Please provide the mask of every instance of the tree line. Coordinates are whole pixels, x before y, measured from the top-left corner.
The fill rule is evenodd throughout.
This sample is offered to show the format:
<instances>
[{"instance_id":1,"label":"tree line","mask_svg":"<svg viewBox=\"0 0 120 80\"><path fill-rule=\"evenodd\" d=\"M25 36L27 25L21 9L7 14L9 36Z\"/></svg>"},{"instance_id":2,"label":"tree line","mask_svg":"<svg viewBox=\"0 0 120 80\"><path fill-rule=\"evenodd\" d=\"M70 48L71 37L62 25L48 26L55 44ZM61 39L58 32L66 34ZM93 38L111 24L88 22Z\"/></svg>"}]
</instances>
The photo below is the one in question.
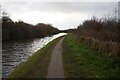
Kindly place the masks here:
<instances>
[{"instance_id":1,"label":"tree line","mask_svg":"<svg viewBox=\"0 0 120 80\"><path fill-rule=\"evenodd\" d=\"M35 26L24 22L22 21L15 22L11 20L8 16L3 16L2 19L2 41L8 41L19 40L30 39L37 38L41 38L46 36L50 36L54 34L56 34L60 32L57 28L54 27L50 24L39 23L36 25Z\"/></svg>"}]
</instances>

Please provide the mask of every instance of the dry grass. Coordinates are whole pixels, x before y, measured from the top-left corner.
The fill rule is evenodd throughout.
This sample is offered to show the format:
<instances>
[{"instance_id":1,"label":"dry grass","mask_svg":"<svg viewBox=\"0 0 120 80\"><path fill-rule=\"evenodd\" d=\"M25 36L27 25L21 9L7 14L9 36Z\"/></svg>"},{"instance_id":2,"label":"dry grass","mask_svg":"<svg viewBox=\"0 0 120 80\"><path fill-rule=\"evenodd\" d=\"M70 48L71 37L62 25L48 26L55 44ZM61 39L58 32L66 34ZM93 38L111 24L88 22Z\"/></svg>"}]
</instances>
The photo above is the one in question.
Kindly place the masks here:
<instances>
[{"instance_id":1,"label":"dry grass","mask_svg":"<svg viewBox=\"0 0 120 80\"><path fill-rule=\"evenodd\" d=\"M110 18L106 19L100 20L96 18L92 18L94 19L84 21L82 25L78 26L78 28L74 31L72 32L76 38L77 38L82 41L89 46L89 47L94 48L99 52L105 53L106 54L110 56L120 56L120 49L119 51L120 47L120 24L119 26L120 22L120 21L116 21L113 19L108 19Z\"/></svg>"},{"instance_id":2,"label":"dry grass","mask_svg":"<svg viewBox=\"0 0 120 80\"><path fill-rule=\"evenodd\" d=\"M85 41L86 41L84 37L81 37L81 40L84 40L82 41L78 40L80 39L75 39L75 36L71 34L68 34L66 38L64 39L63 46L63 59L65 74L66 78L73 78L73 79L77 78L83 80L95 79L102 80L102 79L105 80L111 80L115 79L120 78L119 75L120 77L120 58L112 57L110 57L97 51L97 50L90 48L85 44L82 42ZM98 41L100 44L100 41L93 39L90 38L90 41L95 41L95 46L98 46ZM103 42L101 46L103 45L105 45ZM101 49L104 49L104 46L103 48L101 47ZM88 38L87 39L88 41Z\"/></svg>"},{"instance_id":3,"label":"dry grass","mask_svg":"<svg viewBox=\"0 0 120 80\"><path fill-rule=\"evenodd\" d=\"M99 52L101 52L107 54L109 56L120 56L120 53L118 52L120 52L119 48L120 50L120 45L119 44L112 41L108 42L98 40L90 37L87 37L75 35L73 36L86 44L91 48L93 48L97 50Z\"/></svg>"}]
</instances>

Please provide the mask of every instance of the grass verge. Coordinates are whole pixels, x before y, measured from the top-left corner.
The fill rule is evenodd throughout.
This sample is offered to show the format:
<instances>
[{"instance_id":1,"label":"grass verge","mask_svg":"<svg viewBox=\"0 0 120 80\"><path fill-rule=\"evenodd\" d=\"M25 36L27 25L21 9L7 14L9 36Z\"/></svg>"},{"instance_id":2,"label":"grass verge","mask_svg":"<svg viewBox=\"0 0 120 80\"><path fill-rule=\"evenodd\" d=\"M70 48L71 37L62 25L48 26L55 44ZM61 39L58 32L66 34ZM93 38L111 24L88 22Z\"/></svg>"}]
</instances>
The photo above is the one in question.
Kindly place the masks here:
<instances>
[{"instance_id":1,"label":"grass verge","mask_svg":"<svg viewBox=\"0 0 120 80\"><path fill-rule=\"evenodd\" d=\"M55 39L46 45L46 46L39 50L30 57L29 57L27 61L22 63L17 67L13 70L13 72L7 77L10 78L45 78L47 74L47 70L49 69L47 69L49 64L52 51L54 47L59 40L62 36L58 38L56 39Z\"/></svg>"},{"instance_id":2,"label":"grass verge","mask_svg":"<svg viewBox=\"0 0 120 80\"><path fill-rule=\"evenodd\" d=\"M62 43L63 48L63 52L62 57L63 55L63 61L65 73L66 78L106 78L104 79L113 78L119 78L120 74L120 59L116 59L111 57L109 57L103 54L98 53L95 49L92 49L88 47L83 43L75 39L72 35L73 34L68 34L66 38L64 40L63 45Z\"/></svg>"}]
</instances>

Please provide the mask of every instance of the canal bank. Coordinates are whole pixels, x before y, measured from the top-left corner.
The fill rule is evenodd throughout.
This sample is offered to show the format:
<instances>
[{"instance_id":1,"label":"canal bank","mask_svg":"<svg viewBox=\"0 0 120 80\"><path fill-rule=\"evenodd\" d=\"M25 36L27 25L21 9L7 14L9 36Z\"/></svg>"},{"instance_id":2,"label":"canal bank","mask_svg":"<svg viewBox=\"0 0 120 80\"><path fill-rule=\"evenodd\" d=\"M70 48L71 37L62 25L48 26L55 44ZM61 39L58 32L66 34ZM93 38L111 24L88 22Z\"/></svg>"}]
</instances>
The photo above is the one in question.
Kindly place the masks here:
<instances>
[{"instance_id":1,"label":"canal bank","mask_svg":"<svg viewBox=\"0 0 120 80\"><path fill-rule=\"evenodd\" d=\"M93 79L98 80L96 79L101 80L119 80L120 78L120 58L118 58L111 56L106 55L106 53L103 53L98 51L94 48L91 48L82 41L80 40L71 33L68 33L64 40L62 45L63 49L62 57L63 59L64 70L65 74L65 78L76 79L86 80Z\"/></svg>"},{"instance_id":2,"label":"canal bank","mask_svg":"<svg viewBox=\"0 0 120 80\"><path fill-rule=\"evenodd\" d=\"M66 35L66 33L60 33L55 35L42 38L40 38L32 40L27 40L21 41L23 40L17 41L6 42L2 44L2 77L5 78L15 69L13 68L16 68L19 64L24 62L27 61L28 57L32 56L32 55L40 49L47 45L48 43L57 38L63 35Z\"/></svg>"},{"instance_id":3,"label":"canal bank","mask_svg":"<svg viewBox=\"0 0 120 80\"><path fill-rule=\"evenodd\" d=\"M43 78L47 76L47 72L49 63L50 62L50 58L52 51L56 44L61 38L60 36L59 38L55 39L51 42L46 45L46 46L39 50L30 57L29 57L27 61L20 64L19 65L19 66L14 69L12 73L7 77L10 78Z\"/></svg>"}]
</instances>

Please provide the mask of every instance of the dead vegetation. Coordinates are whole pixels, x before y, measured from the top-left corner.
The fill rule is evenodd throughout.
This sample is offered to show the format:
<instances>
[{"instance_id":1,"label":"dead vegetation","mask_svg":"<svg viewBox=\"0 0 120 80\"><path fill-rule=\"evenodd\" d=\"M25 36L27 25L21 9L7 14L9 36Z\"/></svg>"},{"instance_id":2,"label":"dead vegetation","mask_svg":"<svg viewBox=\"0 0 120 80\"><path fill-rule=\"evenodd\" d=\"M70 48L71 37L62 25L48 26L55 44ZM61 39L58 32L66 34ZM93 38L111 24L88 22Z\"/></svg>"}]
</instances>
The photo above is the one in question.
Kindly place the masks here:
<instances>
[{"instance_id":1,"label":"dead vegetation","mask_svg":"<svg viewBox=\"0 0 120 80\"><path fill-rule=\"evenodd\" d=\"M114 19L102 19L92 18L94 19L84 21L84 23L82 25L78 26L78 28L74 31L73 32L74 36L85 43L92 48L94 48L100 52L102 52L110 56L120 56L120 20L118 21Z\"/></svg>"}]
</instances>

